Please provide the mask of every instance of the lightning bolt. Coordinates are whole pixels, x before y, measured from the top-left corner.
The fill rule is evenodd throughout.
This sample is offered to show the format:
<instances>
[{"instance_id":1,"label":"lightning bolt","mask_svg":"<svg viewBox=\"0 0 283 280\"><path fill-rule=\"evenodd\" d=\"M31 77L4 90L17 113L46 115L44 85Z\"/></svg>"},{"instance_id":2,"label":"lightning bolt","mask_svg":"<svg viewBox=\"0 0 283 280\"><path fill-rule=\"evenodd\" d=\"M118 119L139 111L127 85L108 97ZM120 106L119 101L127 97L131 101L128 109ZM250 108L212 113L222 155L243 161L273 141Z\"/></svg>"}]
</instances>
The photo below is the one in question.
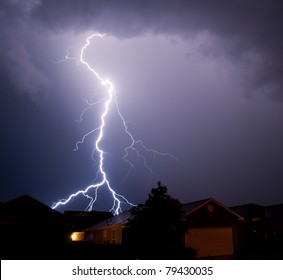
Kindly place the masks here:
<instances>
[{"instance_id":1,"label":"lightning bolt","mask_svg":"<svg viewBox=\"0 0 283 280\"><path fill-rule=\"evenodd\" d=\"M121 113L118 103L115 88L112 82L107 79L103 79L94 68L92 68L88 62L84 58L84 53L87 48L95 37L104 37L105 34L96 33L87 37L86 41L80 52L80 58L78 59L71 57L68 49L66 57L56 63L60 63L69 60L75 61L78 66L80 63L84 65L106 90L106 96L95 102L86 100L87 106L82 112L78 121L80 123L83 119L83 114L96 104L103 104L103 110L100 116L100 125L84 135L81 140L76 143L74 151L79 150L79 145L84 143L85 139L92 134L97 133L97 137L95 141L92 153L92 157L94 160L94 153L98 154L98 169L95 180L98 183L89 185L85 189L79 190L65 199L62 199L52 205L52 210L60 206L65 205L80 195L82 195L87 199L89 199L89 203L86 208L86 211L91 211L95 202L97 201L99 188L103 187L103 186L107 188L111 195L113 200L112 208L109 210L115 215L122 213L121 204L126 204L130 206L136 206L129 201L122 195L114 191L109 181L105 170L104 169L104 156L106 153L100 146L102 140L104 135L104 129L106 125L106 117L109 111L110 104L114 103L119 117L122 123L124 130L130 141L130 144L125 149L123 157L124 162L129 166L128 172L125 179L128 177L135 165L129 158L130 153L134 153L138 160L142 160L144 167L153 175L153 171L148 164L145 154L147 153L151 153L155 156L168 156L175 160L179 159L168 153L162 153L155 150L147 148L140 139L135 139L128 127L128 123Z\"/></svg>"}]
</instances>

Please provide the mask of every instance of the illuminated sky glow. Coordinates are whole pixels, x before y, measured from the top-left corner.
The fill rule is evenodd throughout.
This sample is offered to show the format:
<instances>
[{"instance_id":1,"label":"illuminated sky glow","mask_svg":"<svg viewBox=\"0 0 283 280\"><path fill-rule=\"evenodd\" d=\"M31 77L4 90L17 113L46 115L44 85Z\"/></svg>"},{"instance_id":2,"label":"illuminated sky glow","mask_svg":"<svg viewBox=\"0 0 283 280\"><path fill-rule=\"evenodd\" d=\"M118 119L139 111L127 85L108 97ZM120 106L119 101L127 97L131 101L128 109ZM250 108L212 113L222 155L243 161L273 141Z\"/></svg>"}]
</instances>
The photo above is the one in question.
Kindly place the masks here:
<instances>
[{"instance_id":1,"label":"illuminated sky glow","mask_svg":"<svg viewBox=\"0 0 283 280\"><path fill-rule=\"evenodd\" d=\"M75 61L77 65L81 63L86 66L89 71L93 74L94 78L98 80L105 89L106 97L94 103L87 101L88 107L84 109L80 116L80 123L82 118L87 109L98 103L103 103L103 109L100 115L100 126L93 129L84 135L82 139L76 143L75 151L79 150L79 145L84 143L85 139L92 134L97 132L92 153L92 158L97 152L99 160L98 158L97 170L95 178L98 182L90 185L72 194L67 199L62 199L52 205L53 210L61 206L65 206L73 200L81 195L90 200L85 210L88 211L94 210L94 203L97 201L99 188L104 186L108 189L113 201L110 211L115 215L116 215L122 212L122 208L121 204L125 204L128 208L136 205L127 200L124 196L115 192L108 179L107 173L104 169L104 157L107 152L101 149L100 145L102 140L103 140L107 117L111 103L115 103L115 108L117 111L118 115L122 122L124 131L130 140L130 144L125 147L125 152L123 156L124 162L130 166L125 179L128 177L132 169L135 168L135 164L129 159L130 152L134 153L137 159L142 161L145 168L153 175L153 170L148 166L146 157L144 153L153 153L156 156L167 156L177 160L174 156L168 153L162 153L156 150L146 147L140 139L136 140L129 130L127 123L120 111L114 85L108 80L102 78L96 70L91 67L84 57L84 52L95 38L103 38L106 34L95 33L87 37L85 45L81 49L79 60L69 55L69 50L64 60L59 60L59 63L69 61L67 60ZM140 146L144 152L142 154L136 146ZM88 194L93 190L93 195Z\"/></svg>"}]
</instances>

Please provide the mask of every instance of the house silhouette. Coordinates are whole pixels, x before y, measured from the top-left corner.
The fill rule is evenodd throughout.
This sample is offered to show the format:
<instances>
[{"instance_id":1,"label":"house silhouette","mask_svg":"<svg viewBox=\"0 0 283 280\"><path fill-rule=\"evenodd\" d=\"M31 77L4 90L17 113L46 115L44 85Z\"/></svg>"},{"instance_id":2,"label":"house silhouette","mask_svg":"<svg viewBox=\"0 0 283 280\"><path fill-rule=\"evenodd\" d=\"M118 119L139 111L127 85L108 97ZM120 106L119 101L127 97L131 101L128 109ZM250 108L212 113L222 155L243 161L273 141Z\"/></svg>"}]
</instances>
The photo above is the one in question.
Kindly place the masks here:
<instances>
[{"instance_id":1,"label":"house silhouette","mask_svg":"<svg viewBox=\"0 0 283 280\"><path fill-rule=\"evenodd\" d=\"M0 241L1 251L1 258L9 258L13 259L18 258L31 258L52 259L55 253L62 256L63 257L64 248L68 241L71 230L70 226L63 215L35 199L27 195L24 195L0 205L0 227L1 237Z\"/></svg>"},{"instance_id":2,"label":"house silhouette","mask_svg":"<svg viewBox=\"0 0 283 280\"><path fill-rule=\"evenodd\" d=\"M67 211L62 214L28 195L24 195L9 201L0 203L0 230L1 234L0 243L0 253L1 259L72 259L85 258L98 259L102 257L106 259L125 258L124 246L127 242L127 236L128 222L134 217L131 209L115 216L108 212ZM201 200L183 204L183 220L186 226L186 232L183 237L183 247L193 249L196 253L195 257L205 259L238 258L255 259L259 258L272 259L283 259L283 204L264 206L252 203L230 207L224 205L213 198L208 198ZM80 242L72 242L73 233L78 233L77 237L73 239ZM129 257L134 256L129 253Z\"/></svg>"}]
</instances>

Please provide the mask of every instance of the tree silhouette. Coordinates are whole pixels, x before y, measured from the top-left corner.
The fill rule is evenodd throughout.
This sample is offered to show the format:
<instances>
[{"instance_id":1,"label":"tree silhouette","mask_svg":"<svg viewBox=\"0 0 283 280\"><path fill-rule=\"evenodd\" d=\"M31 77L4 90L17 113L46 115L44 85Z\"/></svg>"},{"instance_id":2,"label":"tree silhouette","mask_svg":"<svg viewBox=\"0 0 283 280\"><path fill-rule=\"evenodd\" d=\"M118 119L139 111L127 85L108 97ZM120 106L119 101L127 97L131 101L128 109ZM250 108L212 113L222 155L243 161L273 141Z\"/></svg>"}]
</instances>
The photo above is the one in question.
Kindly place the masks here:
<instances>
[{"instance_id":1,"label":"tree silhouette","mask_svg":"<svg viewBox=\"0 0 283 280\"><path fill-rule=\"evenodd\" d=\"M168 193L167 187L158 182L157 187L152 189L144 205L140 205L132 210L133 217L128 224L128 243L131 247L138 255L138 257L147 258L173 258L172 253L180 250L183 246L183 240L185 231L185 227L183 219L182 204L176 199L170 196Z\"/></svg>"}]
</instances>

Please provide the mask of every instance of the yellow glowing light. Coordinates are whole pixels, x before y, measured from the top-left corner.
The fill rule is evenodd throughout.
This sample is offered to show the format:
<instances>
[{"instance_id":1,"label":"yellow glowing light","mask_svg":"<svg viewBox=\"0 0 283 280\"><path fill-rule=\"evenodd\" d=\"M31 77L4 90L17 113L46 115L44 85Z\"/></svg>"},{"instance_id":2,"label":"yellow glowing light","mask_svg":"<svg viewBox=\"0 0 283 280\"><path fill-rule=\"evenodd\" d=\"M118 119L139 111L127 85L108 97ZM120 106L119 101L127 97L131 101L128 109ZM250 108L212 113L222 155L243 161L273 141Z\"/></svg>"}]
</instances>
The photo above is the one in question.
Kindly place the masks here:
<instances>
[{"instance_id":1,"label":"yellow glowing light","mask_svg":"<svg viewBox=\"0 0 283 280\"><path fill-rule=\"evenodd\" d=\"M77 234L75 233L74 232L71 236L72 241L75 241L77 237Z\"/></svg>"},{"instance_id":2,"label":"yellow glowing light","mask_svg":"<svg viewBox=\"0 0 283 280\"><path fill-rule=\"evenodd\" d=\"M84 239L84 232L73 232L71 235L71 240L74 241L83 241Z\"/></svg>"}]
</instances>

